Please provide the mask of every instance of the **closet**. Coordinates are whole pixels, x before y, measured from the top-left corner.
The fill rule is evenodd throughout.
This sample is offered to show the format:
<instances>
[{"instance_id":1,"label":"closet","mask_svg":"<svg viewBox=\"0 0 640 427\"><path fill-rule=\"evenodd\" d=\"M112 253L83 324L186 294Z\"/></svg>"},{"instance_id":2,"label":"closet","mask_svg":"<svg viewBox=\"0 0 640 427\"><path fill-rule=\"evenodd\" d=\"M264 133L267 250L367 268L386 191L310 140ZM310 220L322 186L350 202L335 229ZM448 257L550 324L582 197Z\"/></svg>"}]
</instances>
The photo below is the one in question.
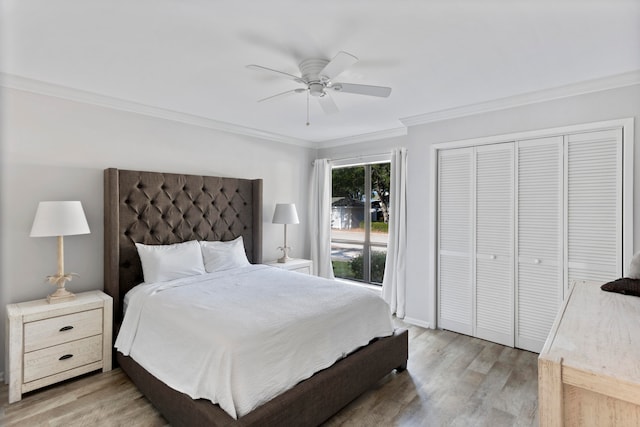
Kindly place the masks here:
<instances>
[{"instance_id":1,"label":"closet","mask_svg":"<svg viewBox=\"0 0 640 427\"><path fill-rule=\"evenodd\" d=\"M437 148L436 273L438 327L537 352L541 350L570 282L578 279L606 281L621 277L623 269L623 127L526 138L484 140L478 144L442 144Z\"/></svg>"}]
</instances>

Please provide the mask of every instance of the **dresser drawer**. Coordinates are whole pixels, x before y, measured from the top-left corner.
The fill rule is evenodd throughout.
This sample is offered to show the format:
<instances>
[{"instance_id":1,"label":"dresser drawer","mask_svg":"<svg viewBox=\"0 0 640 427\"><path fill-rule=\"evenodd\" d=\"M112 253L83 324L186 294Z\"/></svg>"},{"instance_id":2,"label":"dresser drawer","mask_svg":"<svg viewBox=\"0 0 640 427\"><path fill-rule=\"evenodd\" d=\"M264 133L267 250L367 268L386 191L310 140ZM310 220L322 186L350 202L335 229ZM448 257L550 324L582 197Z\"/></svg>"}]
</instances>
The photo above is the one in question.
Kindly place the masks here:
<instances>
[{"instance_id":1,"label":"dresser drawer","mask_svg":"<svg viewBox=\"0 0 640 427\"><path fill-rule=\"evenodd\" d=\"M24 324L24 353L45 348L91 336L101 334L103 329L103 314L102 309L92 309L94 310L83 311L71 314L35 321Z\"/></svg>"},{"instance_id":2,"label":"dresser drawer","mask_svg":"<svg viewBox=\"0 0 640 427\"><path fill-rule=\"evenodd\" d=\"M23 381L26 383L94 362L102 360L102 343L103 339L102 335L98 335L27 353L24 356L24 376Z\"/></svg>"}]
</instances>

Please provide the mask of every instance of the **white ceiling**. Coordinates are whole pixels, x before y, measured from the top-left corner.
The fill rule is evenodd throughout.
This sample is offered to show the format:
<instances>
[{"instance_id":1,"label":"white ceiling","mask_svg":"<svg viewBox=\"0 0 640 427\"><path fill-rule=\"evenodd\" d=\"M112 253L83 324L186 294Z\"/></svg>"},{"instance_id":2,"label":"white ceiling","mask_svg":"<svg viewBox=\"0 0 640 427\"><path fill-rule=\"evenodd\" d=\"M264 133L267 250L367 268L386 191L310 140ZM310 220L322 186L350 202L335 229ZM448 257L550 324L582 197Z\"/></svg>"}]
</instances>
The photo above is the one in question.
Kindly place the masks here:
<instances>
[{"instance_id":1,"label":"white ceiling","mask_svg":"<svg viewBox=\"0 0 640 427\"><path fill-rule=\"evenodd\" d=\"M528 1L328 0L320 1L286 0L267 1L163 0L2 0L2 58L0 70L6 77L23 79L87 92L117 100L214 121L270 137L315 142L339 141L370 134L389 134L405 128L401 119L640 70L640 0L532 0ZM313 57L330 59L340 50L354 54L361 60L334 80L393 87L391 96L385 99L342 93L331 94L341 112L326 116L315 101L311 103L311 126L306 126L306 96L300 93L261 104L256 100L300 86L293 81L266 76L244 66L257 64L299 75L297 64L303 59Z\"/></svg>"}]
</instances>

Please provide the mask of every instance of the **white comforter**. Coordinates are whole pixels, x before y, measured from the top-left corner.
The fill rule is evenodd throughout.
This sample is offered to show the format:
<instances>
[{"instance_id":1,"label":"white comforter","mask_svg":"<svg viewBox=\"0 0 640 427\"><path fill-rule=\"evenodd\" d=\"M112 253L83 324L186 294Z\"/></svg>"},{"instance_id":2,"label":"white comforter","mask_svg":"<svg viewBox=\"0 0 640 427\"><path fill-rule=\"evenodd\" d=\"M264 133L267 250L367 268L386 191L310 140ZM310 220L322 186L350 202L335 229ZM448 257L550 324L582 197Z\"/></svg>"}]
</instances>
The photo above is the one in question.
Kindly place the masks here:
<instances>
[{"instance_id":1,"label":"white comforter","mask_svg":"<svg viewBox=\"0 0 640 427\"><path fill-rule=\"evenodd\" d=\"M195 398L206 398L217 404L234 418L240 417L367 343L373 338L392 335L393 329L388 306L378 295L366 289L262 265L254 265L246 267L159 283L138 285L129 292L127 309L115 346L121 352L132 357L149 372L173 388Z\"/></svg>"}]
</instances>

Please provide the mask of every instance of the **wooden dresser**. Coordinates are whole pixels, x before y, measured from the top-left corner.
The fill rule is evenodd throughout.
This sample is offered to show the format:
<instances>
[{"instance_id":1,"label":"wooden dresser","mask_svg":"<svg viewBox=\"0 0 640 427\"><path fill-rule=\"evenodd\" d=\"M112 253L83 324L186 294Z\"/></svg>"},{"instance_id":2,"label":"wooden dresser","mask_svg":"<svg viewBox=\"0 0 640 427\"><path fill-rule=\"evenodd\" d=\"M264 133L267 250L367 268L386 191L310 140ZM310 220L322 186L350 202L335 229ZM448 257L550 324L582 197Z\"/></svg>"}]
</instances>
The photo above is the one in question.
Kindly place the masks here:
<instances>
[{"instance_id":1,"label":"wooden dresser","mask_svg":"<svg viewBox=\"0 0 640 427\"><path fill-rule=\"evenodd\" d=\"M103 371L111 370L112 364L112 298L100 291L77 293L72 301L49 304L45 299L15 304L8 304L7 309L7 322L9 390L9 403L21 400L23 393L99 369Z\"/></svg>"},{"instance_id":2,"label":"wooden dresser","mask_svg":"<svg viewBox=\"0 0 640 427\"><path fill-rule=\"evenodd\" d=\"M555 321L538 361L540 426L640 426L640 298L602 291L598 282L576 282Z\"/></svg>"}]
</instances>

